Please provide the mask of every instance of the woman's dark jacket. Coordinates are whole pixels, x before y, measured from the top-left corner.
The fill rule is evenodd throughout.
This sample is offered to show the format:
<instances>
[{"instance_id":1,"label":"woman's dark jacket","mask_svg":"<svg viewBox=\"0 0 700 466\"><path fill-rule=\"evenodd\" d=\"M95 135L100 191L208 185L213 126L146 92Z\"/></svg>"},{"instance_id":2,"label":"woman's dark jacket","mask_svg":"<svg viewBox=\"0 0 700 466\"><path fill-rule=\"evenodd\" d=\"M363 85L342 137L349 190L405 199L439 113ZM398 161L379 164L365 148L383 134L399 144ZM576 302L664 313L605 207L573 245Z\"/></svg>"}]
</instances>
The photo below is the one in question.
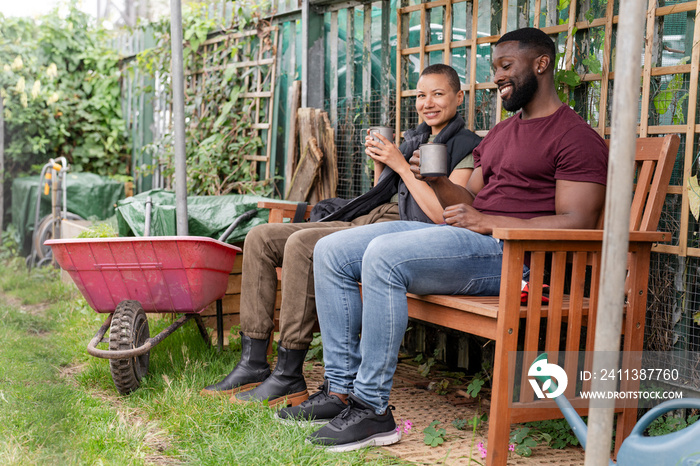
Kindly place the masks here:
<instances>
[{"instance_id":1,"label":"woman's dark jacket","mask_svg":"<svg viewBox=\"0 0 700 466\"><path fill-rule=\"evenodd\" d=\"M401 220L420 221L426 223L433 223L421 209L398 174L388 167L384 167L378 183L367 192L351 200L335 198L323 200L317 203L312 210L310 221L350 221L360 216L368 213L373 209L390 201L393 195L399 193L399 211ZM463 159L472 152L482 139L465 128L465 123L462 117L457 113L435 138L433 142L446 144L448 153L450 157L450 172ZM417 128L406 131L404 135L404 140L399 149L408 162L414 151L422 144L427 142L431 133L431 127L422 122Z\"/></svg>"}]
</instances>

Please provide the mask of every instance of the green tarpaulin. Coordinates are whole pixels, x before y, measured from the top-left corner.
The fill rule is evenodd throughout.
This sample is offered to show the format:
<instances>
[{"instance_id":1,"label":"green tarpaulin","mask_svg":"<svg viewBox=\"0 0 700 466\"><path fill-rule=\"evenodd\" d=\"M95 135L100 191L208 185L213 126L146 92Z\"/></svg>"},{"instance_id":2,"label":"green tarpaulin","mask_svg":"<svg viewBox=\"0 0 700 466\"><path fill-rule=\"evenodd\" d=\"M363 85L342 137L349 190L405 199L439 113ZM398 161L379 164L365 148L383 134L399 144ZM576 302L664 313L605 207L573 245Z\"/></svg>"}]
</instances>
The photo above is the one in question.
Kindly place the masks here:
<instances>
[{"instance_id":1,"label":"green tarpaulin","mask_svg":"<svg viewBox=\"0 0 700 466\"><path fill-rule=\"evenodd\" d=\"M124 198L124 187L123 183L91 173L70 172L66 175L67 183L67 210L87 220L104 220L114 215L117 201ZM31 248L31 239L34 228L35 211L37 192L39 188L39 175L14 179L12 183L12 200L11 205L12 223L17 229L19 236L18 241L24 255L28 254ZM41 199L39 220L51 212L51 195L42 195Z\"/></svg>"},{"instance_id":2,"label":"green tarpaulin","mask_svg":"<svg viewBox=\"0 0 700 466\"><path fill-rule=\"evenodd\" d=\"M256 208L259 201L270 201L267 197L248 195L227 195L223 196L188 196L187 201L189 236L202 236L217 239L237 217L248 210ZM150 235L155 236L177 236L176 225L175 192L155 189L118 202L117 215L118 227L120 236L143 236L145 228L146 197L151 196L152 200L151 228ZM268 210L261 209L256 216L238 226L226 241L230 243L241 242L253 226L268 222Z\"/></svg>"}]
</instances>

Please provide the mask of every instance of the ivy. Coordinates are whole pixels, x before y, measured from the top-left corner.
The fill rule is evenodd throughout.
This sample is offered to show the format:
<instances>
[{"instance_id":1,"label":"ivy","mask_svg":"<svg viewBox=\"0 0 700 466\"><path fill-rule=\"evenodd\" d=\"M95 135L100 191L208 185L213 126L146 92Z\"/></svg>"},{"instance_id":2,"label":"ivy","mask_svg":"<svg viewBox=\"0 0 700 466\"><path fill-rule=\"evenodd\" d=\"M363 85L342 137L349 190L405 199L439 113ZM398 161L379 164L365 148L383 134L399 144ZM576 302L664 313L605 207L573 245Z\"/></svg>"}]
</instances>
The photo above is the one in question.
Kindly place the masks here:
<instances>
[{"instance_id":1,"label":"ivy","mask_svg":"<svg viewBox=\"0 0 700 466\"><path fill-rule=\"evenodd\" d=\"M188 193L199 195L220 195L234 192L267 195L273 188L268 180L259 180L254 164L242 154L259 154L264 146L257 129L253 127L253 99L243 98L249 90L248 82L255 69L235 66L236 62L256 60L260 46L265 50L273 50L269 35L265 28L269 24L261 18L268 5L261 3L252 6L234 2L238 20L235 31L257 29L257 34L234 42L229 40L211 41L220 35L235 32L217 30L215 21L206 17L206 4L191 4L183 9L183 63L187 83L185 93L186 146ZM167 18L151 25L155 33L156 46L139 54L133 65L169 87L171 54L170 24ZM172 134L166 134L164 138L147 147L164 163L164 173L167 177L174 172L174 151ZM204 83L192 84L198 75L205 76ZM146 87L143 92L149 93L154 90ZM172 92L166 87L166 96Z\"/></svg>"},{"instance_id":2,"label":"ivy","mask_svg":"<svg viewBox=\"0 0 700 466\"><path fill-rule=\"evenodd\" d=\"M71 3L64 18L56 10L37 19L0 17L0 96L3 100L5 127L5 151L9 178L31 171L32 165L42 164L49 158L65 156L76 171L87 171L103 175L123 174L128 172L129 160L125 127L121 112L120 74L117 53L109 47L110 39L107 31L95 25L91 17L80 11Z\"/></svg>"},{"instance_id":3,"label":"ivy","mask_svg":"<svg viewBox=\"0 0 700 466\"><path fill-rule=\"evenodd\" d=\"M676 125L685 124L685 119L684 104L688 97L688 92L684 87L684 74L675 74L669 82L664 90L657 92L653 99L655 110L660 115L666 114L671 109L672 124ZM685 57L679 61L679 65L685 65L691 57Z\"/></svg>"}]
</instances>

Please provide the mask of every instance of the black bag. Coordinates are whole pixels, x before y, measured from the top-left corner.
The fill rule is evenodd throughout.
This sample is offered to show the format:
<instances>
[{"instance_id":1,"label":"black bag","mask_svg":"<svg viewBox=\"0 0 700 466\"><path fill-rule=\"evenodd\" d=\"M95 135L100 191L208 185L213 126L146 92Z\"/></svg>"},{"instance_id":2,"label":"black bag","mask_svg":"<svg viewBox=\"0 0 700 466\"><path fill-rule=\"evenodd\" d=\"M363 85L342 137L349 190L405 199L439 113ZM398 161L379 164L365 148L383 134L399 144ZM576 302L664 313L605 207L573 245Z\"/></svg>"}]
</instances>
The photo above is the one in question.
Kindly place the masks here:
<instances>
[{"instance_id":1,"label":"black bag","mask_svg":"<svg viewBox=\"0 0 700 466\"><path fill-rule=\"evenodd\" d=\"M339 210L351 201L347 199L335 198L330 198L328 199L322 200L315 204L310 214L310 221L314 222L318 221Z\"/></svg>"}]
</instances>

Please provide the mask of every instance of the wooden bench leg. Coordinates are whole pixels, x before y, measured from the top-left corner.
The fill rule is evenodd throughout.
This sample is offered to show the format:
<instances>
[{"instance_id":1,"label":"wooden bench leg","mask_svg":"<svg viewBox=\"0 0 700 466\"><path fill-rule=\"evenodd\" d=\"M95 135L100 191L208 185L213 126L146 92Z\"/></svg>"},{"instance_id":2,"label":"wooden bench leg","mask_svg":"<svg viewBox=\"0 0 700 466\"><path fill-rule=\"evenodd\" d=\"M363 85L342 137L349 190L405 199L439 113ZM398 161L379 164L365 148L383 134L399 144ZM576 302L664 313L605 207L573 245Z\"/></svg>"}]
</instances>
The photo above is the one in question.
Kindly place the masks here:
<instances>
[{"instance_id":1,"label":"wooden bench leg","mask_svg":"<svg viewBox=\"0 0 700 466\"><path fill-rule=\"evenodd\" d=\"M503 344L497 342L494 365L491 402L489 416L486 464L490 466L501 466L507 463L511 421L511 411L508 397L509 391L508 352ZM512 351L517 350L514 345Z\"/></svg>"}]
</instances>

